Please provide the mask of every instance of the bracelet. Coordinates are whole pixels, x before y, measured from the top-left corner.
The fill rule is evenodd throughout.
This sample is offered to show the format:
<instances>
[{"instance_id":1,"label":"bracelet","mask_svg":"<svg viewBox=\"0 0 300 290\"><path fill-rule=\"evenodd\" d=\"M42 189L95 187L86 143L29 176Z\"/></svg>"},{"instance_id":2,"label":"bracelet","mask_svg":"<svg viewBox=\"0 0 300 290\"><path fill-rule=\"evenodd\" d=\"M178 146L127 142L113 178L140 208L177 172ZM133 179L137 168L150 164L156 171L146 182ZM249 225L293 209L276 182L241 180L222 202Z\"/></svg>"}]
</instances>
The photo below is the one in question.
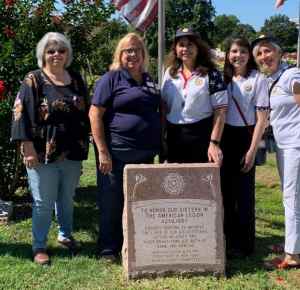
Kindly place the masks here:
<instances>
[{"instance_id":1,"label":"bracelet","mask_svg":"<svg viewBox=\"0 0 300 290\"><path fill-rule=\"evenodd\" d=\"M211 138L210 143L213 143L215 145L220 145L220 141L219 141L212 139Z\"/></svg>"}]
</instances>

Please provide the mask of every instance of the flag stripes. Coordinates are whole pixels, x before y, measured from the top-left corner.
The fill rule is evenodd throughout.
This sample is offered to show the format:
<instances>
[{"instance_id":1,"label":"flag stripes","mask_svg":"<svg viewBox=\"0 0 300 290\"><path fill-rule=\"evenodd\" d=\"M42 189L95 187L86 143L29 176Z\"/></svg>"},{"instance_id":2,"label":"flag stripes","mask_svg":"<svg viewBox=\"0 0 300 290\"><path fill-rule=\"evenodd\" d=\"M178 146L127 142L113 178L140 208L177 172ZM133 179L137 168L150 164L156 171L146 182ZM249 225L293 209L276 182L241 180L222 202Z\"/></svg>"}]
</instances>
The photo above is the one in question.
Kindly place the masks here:
<instances>
[{"instance_id":1,"label":"flag stripes","mask_svg":"<svg viewBox=\"0 0 300 290\"><path fill-rule=\"evenodd\" d=\"M150 26L157 16L158 12L158 0L112 0L113 3L117 9L121 12L125 19L140 31L144 31Z\"/></svg>"}]
</instances>

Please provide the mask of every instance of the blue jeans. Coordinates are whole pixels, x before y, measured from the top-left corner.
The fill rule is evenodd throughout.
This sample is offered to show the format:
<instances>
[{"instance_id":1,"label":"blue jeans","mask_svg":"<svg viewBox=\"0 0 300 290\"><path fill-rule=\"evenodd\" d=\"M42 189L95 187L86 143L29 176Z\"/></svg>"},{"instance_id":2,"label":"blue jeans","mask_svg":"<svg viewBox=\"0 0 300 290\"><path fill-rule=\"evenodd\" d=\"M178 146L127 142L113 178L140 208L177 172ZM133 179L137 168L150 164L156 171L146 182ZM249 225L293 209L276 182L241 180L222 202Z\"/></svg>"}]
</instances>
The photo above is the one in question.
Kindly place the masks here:
<instances>
[{"instance_id":1,"label":"blue jeans","mask_svg":"<svg viewBox=\"0 0 300 290\"><path fill-rule=\"evenodd\" d=\"M53 211L55 206L59 228L58 239L67 238L71 236L73 224L73 198L75 194L75 190L79 182L81 167L81 161L64 160L62 161L57 161L46 165L42 164L33 169L27 168L28 179L33 199L32 222L33 244L32 248L34 250L38 248L46 248L47 238L52 218Z\"/></svg>"},{"instance_id":2,"label":"blue jeans","mask_svg":"<svg viewBox=\"0 0 300 290\"><path fill-rule=\"evenodd\" d=\"M100 211L98 247L101 254L112 254L116 255L121 252L123 241L122 216L124 203L123 186L123 171L126 164L148 163L153 163L155 153L145 151L133 150L128 151L112 152L112 172L104 176L97 168L98 184L98 194L97 198L98 206Z\"/></svg>"}]
</instances>

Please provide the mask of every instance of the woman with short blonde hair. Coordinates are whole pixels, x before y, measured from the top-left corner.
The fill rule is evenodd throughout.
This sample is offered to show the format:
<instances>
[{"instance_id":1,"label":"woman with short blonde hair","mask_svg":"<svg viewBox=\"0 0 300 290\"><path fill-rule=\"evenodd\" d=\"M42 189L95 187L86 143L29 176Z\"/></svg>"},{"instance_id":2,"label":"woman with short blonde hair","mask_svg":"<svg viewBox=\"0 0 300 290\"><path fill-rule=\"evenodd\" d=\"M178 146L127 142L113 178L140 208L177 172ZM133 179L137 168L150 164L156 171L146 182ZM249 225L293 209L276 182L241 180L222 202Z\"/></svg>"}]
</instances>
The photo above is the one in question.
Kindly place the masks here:
<instances>
[{"instance_id":1,"label":"woman with short blonde hair","mask_svg":"<svg viewBox=\"0 0 300 290\"><path fill-rule=\"evenodd\" d=\"M149 63L149 56L143 40L141 36L140 36L136 33L128 33L119 41L115 50L113 57L113 61L111 65L110 66L110 70L118 70L122 67L121 58L122 50L128 41L137 41L141 47L142 51L142 55L144 60L143 62L143 66L141 67L142 71L147 71Z\"/></svg>"},{"instance_id":2,"label":"woman with short blonde hair","mask_svg":"<svg viewBox=\"0 0 300 290\"><path fill-rule=\"evenodd\" d=\"M158 111L160 96L155 84L147 72L148 54L141 36L130 32L119 41L114 54L114 59L109 71L96 84L94 95L92 99L92 105L89 113L94 141L98 152L97 173L98 178L100 219L100 227L98 243L98 250L101 257L114 261L121 251L123 242L122 223L122 216L124 199L123 192L123 170L125 165L129 163L153 163L153 159L160 149L160 120Z\"/></svg>"}]
</instances>

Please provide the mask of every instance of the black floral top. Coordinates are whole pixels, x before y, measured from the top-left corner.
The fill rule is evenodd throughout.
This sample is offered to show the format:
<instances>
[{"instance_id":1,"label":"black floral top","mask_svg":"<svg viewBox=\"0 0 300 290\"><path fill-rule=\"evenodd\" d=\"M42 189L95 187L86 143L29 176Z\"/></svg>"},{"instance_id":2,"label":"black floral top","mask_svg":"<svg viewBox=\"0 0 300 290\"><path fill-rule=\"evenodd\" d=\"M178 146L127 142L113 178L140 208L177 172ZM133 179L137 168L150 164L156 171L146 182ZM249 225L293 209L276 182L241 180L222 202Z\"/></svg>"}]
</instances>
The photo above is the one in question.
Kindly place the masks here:
<instances>
[{"instance_id":1,"label":"black floral top","mask_svg":"<svg viewBox=\"0 0 300 290\"><path fill-rule=\"evenodd\" d=\"M56 86L40 69L29 73L25 78L14 103L12 128L12 141L32 141L37 152L39 161L46 164L58 160L62 160L65 158L72 160L83 160L87 158L88 152L90 125L89 127L87 92L81 76L73 72L69 72L72 80L70 84L65 86Z\"/></svg>"}]
</instances>

